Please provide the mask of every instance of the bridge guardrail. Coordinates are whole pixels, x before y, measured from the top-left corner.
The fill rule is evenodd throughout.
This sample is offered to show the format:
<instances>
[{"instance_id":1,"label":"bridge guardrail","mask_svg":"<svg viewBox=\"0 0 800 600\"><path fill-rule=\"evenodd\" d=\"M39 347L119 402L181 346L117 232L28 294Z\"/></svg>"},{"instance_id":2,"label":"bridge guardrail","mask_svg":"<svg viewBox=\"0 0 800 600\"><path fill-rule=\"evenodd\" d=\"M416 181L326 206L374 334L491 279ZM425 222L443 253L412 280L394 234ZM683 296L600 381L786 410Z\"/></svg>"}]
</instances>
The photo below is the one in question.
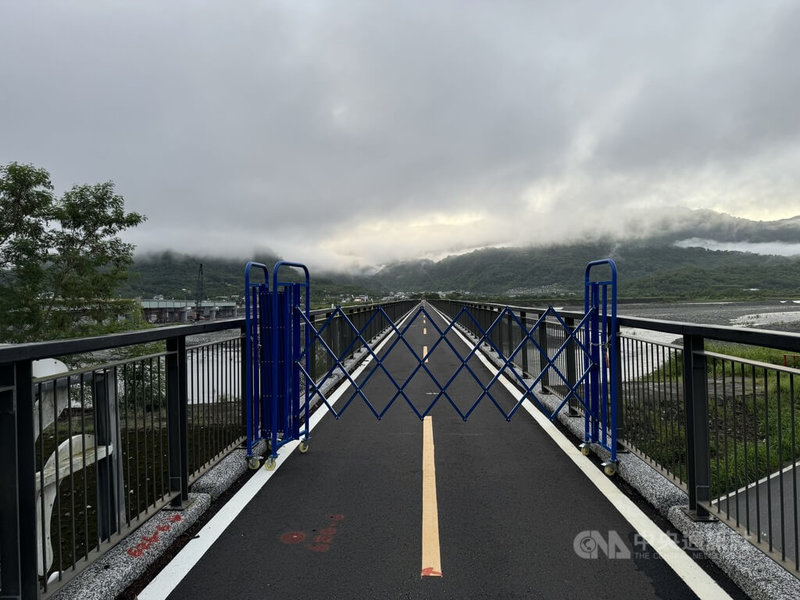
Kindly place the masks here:
<instances>
[{"instance_id":1,"label":"bridge guardrail","mask_svg":"<svg viewBox=\"0 0 800 600\"><path fill-rule=\"evenodd\" d=\"M0 532L0 594L4 597L35 598L52 595L85 567L164 505L181 506L188 498L189 484L241 441L241 320L230 320L73 340L14 345L0 348L0 471L5 475L0 490ZM34 378L34 362L57 356L73 364L49 375ZM198 340L197 335L215 338Z\"/></svg>"}]
</instances>

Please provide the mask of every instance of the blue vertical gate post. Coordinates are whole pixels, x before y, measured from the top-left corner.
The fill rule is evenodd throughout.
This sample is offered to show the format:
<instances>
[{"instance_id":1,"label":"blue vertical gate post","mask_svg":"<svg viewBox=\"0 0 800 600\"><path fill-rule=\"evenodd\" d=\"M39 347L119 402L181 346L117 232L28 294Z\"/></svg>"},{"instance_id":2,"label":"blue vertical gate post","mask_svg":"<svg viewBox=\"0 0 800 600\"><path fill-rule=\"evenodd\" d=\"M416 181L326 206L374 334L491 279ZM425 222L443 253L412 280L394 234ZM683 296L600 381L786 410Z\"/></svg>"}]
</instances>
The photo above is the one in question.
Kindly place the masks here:
<instances>
[{"instance_id":1,"label":"blue vertical gate post","mask_svg":"<svg viewBox=\"0 0 800 600\"><path fill-rule=\"evenodd\" d=\"M265 439L269 444L269 454L265 462L268 469L274 468L279 448L290 441L301 439L300 423L305 415L305 430L299 448L301 453L307 451L309 434L308 413L308 380L304 380L306 400L302 412L300 407L301 367L308 373L310 365L310 352L305 353L302 366L295 361L310 344L310 331L306 324L310 322L310 285L308 268L301 264L281 261L273 267L271 291L269 285L269 272L264 264L249 262L245 268L246 352L246 413L247 455L248 465L255 470L260 464L260 457L254 455L255 444ZM305 278L302 282L285 281L278 278L283 268L298 268L303 270ZM262 270L264 283L253 283L250 276L252 268Z\"/></svg>"},{"instance_id":2,"label":"blue vertical gate post","mask_svg":"<svg viewBox=\"0 0 800 600\"><path fill-rule=\"evenodd\" d=\"M302 412L300 406L301 368L308 374L310 367L310 352L302 353L302 349L310 347L310 285L308 268L302 264L280 261L273 267L271 291L269 285L269 272L265 264L249 262L245 270L245 355L246 400L245 414L248 465L254 469L260 467L260 457L254 455L255 444L265 439L269 444L269 454L265 462L268 469L274 468L279 448L290 441L301 439L300 425L305 415L305 429L299 448L300 452L307 452L309 435L308 412L308 379L303 380L306 400ZM303 269L304 278L302 282L280 280L279 275L283 268ZM263 271L264 283L255 283L250 279L253 268ZM303 365L296 362L300 356Z\"/></svg>"},{"instance_id":3,"label":"blue vertical gate post","mask_svg":"<svg viewBox=\"0 0 800 600\"><path fill-rule=\"evenodd\" d=\"M288 442L300 439L300 367L294 358L301 356L301 346L309 347L310 333L307 327L303 327L300 312L304 313L306 323L310 322L310 280L308 268L303 264L284 261L279 261L273 269L271 348L272 346L272 407L270 423L271 441L271 453L266 462L267 469L274 468L278 449ZM304 398L305 431L298 450L302 453L308 451L309 427L308 382L306 378ZM282 281L279 277L280 271L285 268L302 269L305 277L303 282ZM305 352L304 371L309 372L310 352ZM301 288L305 291L301 297Z\"/></svg>"},{"instance_id":4,"label":"blue vertical gate post","mask_svg":"<svg viewBox=\"0 0 800 600\"><path fill-rule=\"evenodd\" d=\"M585 270L585 294L584 311L589 318L585 324L585 338L590 352L584 356L586 369L589 369L589 396L585 413L585 442L582 446L583 454L588 454L591 444L598 444L611 452L610 460L602 465L608 475L615 474L618 462L617 455L617 411L619 359L617 329L617 270L614 261L610 259L589 262ZM610 269L611 278L607 280L592 280L592 269L606 264Z\"/></svg>"},{"instance_id":5,"label":"blue vertical gate post","mask_svg":"<svg viewBox=\"0 0 800 600\"><path fill-rule=\"evenodd\" d=\"M245 423L247 442L247 458L250 468L258 468L260 461L254 454L254 448L257 443L266 437L264 418L267 411L271 386L266 379L267 375L268 353L270 348L267 305L271 306L269 298L268 268L260 263L248 262L245 271L245 380L246 384ZM263 283L251 281L251 273L252 269L261 270L263 275Z\"/></svg>"}]
</instances>

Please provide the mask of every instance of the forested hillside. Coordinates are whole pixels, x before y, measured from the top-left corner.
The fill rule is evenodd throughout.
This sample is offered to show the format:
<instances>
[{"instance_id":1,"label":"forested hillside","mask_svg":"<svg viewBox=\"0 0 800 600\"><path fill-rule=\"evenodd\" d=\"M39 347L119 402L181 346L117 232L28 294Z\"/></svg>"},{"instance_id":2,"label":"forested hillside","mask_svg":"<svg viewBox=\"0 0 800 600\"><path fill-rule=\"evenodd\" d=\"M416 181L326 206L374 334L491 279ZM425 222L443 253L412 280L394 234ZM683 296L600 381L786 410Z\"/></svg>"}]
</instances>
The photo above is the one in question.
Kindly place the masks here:
<instances>
[{"instance_id":1,"label":"forested hillside","mask_svg":"<svg viewBox=\"0 0 800 600\"><path fill-rule=\"evenodd\" d=\"M782 297L800 298L800 259L729 251L712 251L699 248L682 248L669 244L639 242L623 243L609 241L588 244L527 248L490 248L440 260L404 262L387 266L371 276L347 274L321 274L312 272L312 293L317 302L335 301L345 296L366 293L378 298L393 293L450 292L484 297L553 298L582 293L585 267L590 260L613 257L618 267L620 296L630 298L687 299ZM242 296L245 260L195 257L167 252L137 259L122 295L129 297L151 297L159 295L169 298L193 300L197 294L199 265L203 263L206 298L237 298ZM278 258L264 255L259 261L271 266Z\"/></svg>"},{"instance_id":2,"label":"forested hillside","mask_svg":"<svg viewBox=\"0 0 800 600\"><path fill-rule=\"evenodd\" d=\"M740 297L756 297L765 295L800 294L800 259L759 255L741 252L711 251L700 248L681 248L671 245L597 243L582 245L519 249L488 249L436 262L401 263L385 268L372 279L387 289L424 290L455 290L485 295L533 297L539 296L552 297L582 290L585 265L590 261L600 258L613 258L618 268L620 294L629 297L657 297L687 299Z\"/></svg>"},{"instance_id":3,"label":"forested hillside","mask_svg":"<svg viewBox=\"0 0 800 600\"><path fill-rule=\"evenodd\" d=\"M129 271L130 276L125 284L121 287L120 294L124 297L152 298L157 296L194 302L198 296L200 264L203 265L204 298L237 300L244 295L244 270L249 259L267 265L271 273L272 266L281 258L271 255L265 255L240 259L189 255L167 251L160 253L138 256ZM334 278L313 274L312 298L317 304L332 300L363 293L363 283L346 282L347 277ZM251 276L253 281L263 282L263 273L255 269Z\"/></svg>"}]
</instances>

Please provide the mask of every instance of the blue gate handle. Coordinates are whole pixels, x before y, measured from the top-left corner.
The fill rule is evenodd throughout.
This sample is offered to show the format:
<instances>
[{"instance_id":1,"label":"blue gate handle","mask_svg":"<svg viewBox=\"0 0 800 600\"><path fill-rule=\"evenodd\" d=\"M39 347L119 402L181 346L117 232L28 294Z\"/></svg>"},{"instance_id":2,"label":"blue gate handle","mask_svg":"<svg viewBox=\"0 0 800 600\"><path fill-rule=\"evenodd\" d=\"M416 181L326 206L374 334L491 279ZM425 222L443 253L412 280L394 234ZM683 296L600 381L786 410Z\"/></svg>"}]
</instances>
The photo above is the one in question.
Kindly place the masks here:
<instances>
[{"instance_id":1,"label":"blue gate handle","mask_svg":"<svg viewBox=\"0 0 800 600\"><path fill-rule=\"evenodd\" d=\"M597 282L596 283L606 284L610 283L612 287L612 316L616 318L617 289L617 268L614 259L606 259L596 260L588 263L585 270L585 289L588 289L591 282L590 274L593 267L604 265L609 265L611 269L611 281ZM589 307L588 302L588 292L585 296L585 311L588 311Z\"/></svg>"},{"instance_id":2,"label":"blue gate handle","mask_svg":"<svg viewBox=\"0 0 800 600\"><path fill-rule=\"evenodd\" d=\"M304 264L286 261L279 261L274 265L273 272L273 290L277 290L278 285L289 284L293 282L278 281L278 276L279 272L282 267L291 267L303 269L305 276L305 284L308 289L310 282L309 270Z\"/></svg>"}]
</instances>

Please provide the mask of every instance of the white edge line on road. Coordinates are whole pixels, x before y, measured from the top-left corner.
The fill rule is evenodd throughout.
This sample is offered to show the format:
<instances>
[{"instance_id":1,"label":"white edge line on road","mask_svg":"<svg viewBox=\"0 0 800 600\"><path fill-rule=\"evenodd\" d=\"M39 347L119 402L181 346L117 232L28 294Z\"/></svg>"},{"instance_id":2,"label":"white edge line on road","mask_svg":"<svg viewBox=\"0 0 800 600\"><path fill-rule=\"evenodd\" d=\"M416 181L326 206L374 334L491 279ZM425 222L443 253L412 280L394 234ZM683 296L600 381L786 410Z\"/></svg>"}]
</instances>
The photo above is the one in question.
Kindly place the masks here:
<instances>
[{"instance_id":1,"label":"white edge line on road","mask_svg":"<svg viewBox=\"0 0 800 600\"><path fill-rule=\"evenodd\" d=\"M711 600L730 599L729 595L721 588L717 582L696 563L637 506L608 479L587 457L583 456L578 448L538 409L528 400L524 400L522 406L608 500L699 598ZM503 373L499 379L503 386L516 398L520 398L520 392ZM497 374L498 370L479 349L475 353L493 375ZM470 349L475 347L458 329L452 329ZM434 308L442 318L447 319L441 312Z\"/></svg>"},{"instance_id":2,"label":"white edge line on road","mask_svg":"<svg viewBox=\"0 0 800 600\"><path fill-rule=\"evenodd\" d=\"M247 482L216 514L200 531L197 536L188 542L184 547L137 596L137 600L165 600L213 544L288 458L298 445L300 441L292 441L279 448L274 470L259 469ZM309 431L313 430L330 411L323 403L312 414L309 423ZM333 407L351 385L350 381L344 381L327 400ZM355 381L372 361L374 357L368 356L350 376ZM383 347L395 334L392 330L374 349L375 353L379 352ZM395 326L399 328L413 312L413 308Z\"/></svg>"}]
</instances>

